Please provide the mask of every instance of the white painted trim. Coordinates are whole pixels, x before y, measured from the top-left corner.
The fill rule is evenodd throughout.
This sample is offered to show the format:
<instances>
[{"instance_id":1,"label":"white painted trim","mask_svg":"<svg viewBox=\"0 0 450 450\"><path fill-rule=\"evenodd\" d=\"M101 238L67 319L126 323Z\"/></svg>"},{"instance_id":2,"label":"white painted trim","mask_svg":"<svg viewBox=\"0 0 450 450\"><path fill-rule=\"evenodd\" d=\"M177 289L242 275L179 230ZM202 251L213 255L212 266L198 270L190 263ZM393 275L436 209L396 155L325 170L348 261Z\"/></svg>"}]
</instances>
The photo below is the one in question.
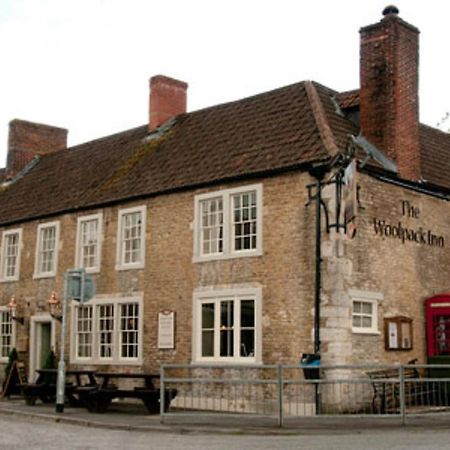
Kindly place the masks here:
<instances>
[{"instance_id":1,"label":"white painted trim","mask_svg":"<svg viewBox=\"0 0 450 450\"><path fill-rule=\"evenodd\" d=\"M11 323L12 327L11 332L11 343L10 350L16 347L16 321L15 321L11 319ZM7 357L1 357L0 355L0 363L7 363L9 358ZM7 306L1 306L0 308L0 312L4 311L9 312L9 310ZM1 322L0 320L0 324L1 326ZM1 338L1 333L0 336Z\"/></svg>"},{"instance_id":2,"label":"white painted trim","mask_svg":"<svg viewBox=\"0 0 450 450\"><path fill-rule=\"evenodd\" d=\"M263 252L263 183L256 184L246 185L230 189L225 189L206 193L195 196L194 200L193 253L193 262L199 262L215 260L223 260L244 257L262 256ZM256 220L257 232L256 239L257 243L255 249L237 251L233 249L232 211L231 204L232 195L247 193L246 192L256 191L256 197L257 215ZM206 255L201 254L201 250L200 246L201 240L201 230L200 225L201 221L200 206L202 201L222 197L223 211L223 252Z\"/></svg>"},{"instance_id":3,"label":"white painted trim","mask_svg":"<svg viewBox=\"0 0 450 450\"><path fill-rule=\"evenodd\" d=\"M32 382L35 378L36 374L35 372L37 368L36 353L38 342L36 342L36 336L39 324L46 323L50 323L51 327L50 336L50 346L56 354L56 327L55 325L56 321L48 314L44 314L40 315L31 316L30 320L30 324L29 357L29 370L28 379Z\"/></svg>"},{"instance_id":4,"label":"white painted trim","mask_svg":"<svg viewBox=\"0 0 450 450\"><path fill-rule=\"evenodd\" d=\"M74 364L117 365L141 365L143 361L143 343L144 321L144 304L142 295L134 295L129 297L125 297L116 295L104 295L95 297L83 306L92 306L92 357L87 358L85 357L81 358L77 356L76 341L76 308L80 306L77 302L71 302L70 315L71 322L70 345L70 362ZM124 358L120 356L120 317L119 310L120 306L128 303L138 303L139 312L138 347L138 358ZM114 310L113 350L113 358L100 358L98 354L99 346L98 319L98 306L103 304L114 304Z\"/></svg>"},{"instance_id":5,"label":"white painted trim","mask_svg":"<svg viewBox=\"0 0 450 450\"><path fill-rule=\"evenodd\" d=\"M83 222L95 220L98 222L97 233L96 265L92 267L86 267L85 269L87 273L96 273L100 272L101 264L101 259L103 239L103 212L98 212L100 213L83 216L78 217L77 222L76 244L75 259L75 267L80 268L82 267L81 248L81 226Z\"/></svg>"},{"instance_id":6,"label":"white painted trim","mask_svg":"<svg viewBox=\"0 0 450 450\"><path fill-rule=\"evenodd\" d=\"M121 271L121 270L138 269L145 267L146 233L146 205L138 206L119 210L118 213L117 244L116 249L116 270ZM127 214L135 213L136 212L141 212L141 260L138 262L125 264L123 261L122 249L123 223L123 217Z\"/></svg>"},{"instance_id":7,"label":"white painted trim","mask_svg":"<svg viewBox=\"0 0 450 450\"><path fill-rule=\"evenodd\" d=\"M192 357L193 363L197 364L201 363L210 364L236 363L253 365L262 363L262 291L261 287L246 287L227 289L218 289L214 287L204 288L194 289L193 298L193 317L192 340ZM255 356L251 358L247 357L201 357L200 353L201 345L201 309L200 305L209 299L214 302L224 299L229 299L235 301L239 301L246 298L255 300ZM234 322L235 329L239 331L239 323ZM215 337L215 346L217 346L218 339ZM219 350L215 347L215 353ZM236 308L234 313L237 314ZM236 339L234 344L237 345Z\"/></svg>"},{"instance_id":8,"label":"white painted trim","mask_svg":"<svg viewBox=\"0 0 450 450\"><path fill-rule=\"evenodd\" d=\"M38 225L37 232L36 240L35 257L35 262L33 279L44 278L55 277L57 272L58 264L58 257L60 245L60 221L54 221L52 222L42 223ZM55 244L53 266L53 270L46 272L39 272L39 257L41 242L41 233L43 229L52 227L55 227Z\"/></svg>"},{"instance_id":9,"label":"white painted trim","mask_svg":"<svg viewBox=\"0 0 450 450\"><path fill-rule=\"evenodd\" d=\"M0 282L18 281L20 277L20 266L22 247L22 228L16 228L3 231L2 235L2 239L0 251ZM18 251L16 265L15 275L8 277L5 274L6 269L5 265L6 261L6 252L5 254L6 247L6 239L8 235L18 234Z\"/></svg>"},{"instance_id":10,"label":"white painted trim","mask_svg":"<svg viewBox=\"0 0 450 450\"><path fill-rule=\"evenodd\" d=\"M380 333L378 326L378 301L374 299L370 299L362 297L352 297L351 309L352 319L352 325L353 323L353 306L354 302L359 302L368 303L372 304L372 327L368 328L368 327L352 327L352 333L357 334L366 334L379 335Z\"/></svg>"}]
</instances>

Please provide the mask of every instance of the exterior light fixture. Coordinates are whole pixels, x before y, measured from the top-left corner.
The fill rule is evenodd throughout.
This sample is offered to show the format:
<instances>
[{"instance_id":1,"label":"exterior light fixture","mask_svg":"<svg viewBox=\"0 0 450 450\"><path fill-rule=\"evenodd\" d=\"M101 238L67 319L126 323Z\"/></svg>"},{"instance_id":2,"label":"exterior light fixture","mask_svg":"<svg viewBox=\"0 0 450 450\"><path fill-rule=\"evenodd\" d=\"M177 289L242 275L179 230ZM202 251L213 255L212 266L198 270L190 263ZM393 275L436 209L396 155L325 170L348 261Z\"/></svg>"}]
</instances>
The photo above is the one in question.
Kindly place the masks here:
<instances>
[{"instance_id":1,"label":"exterior light fixture","mask_svg":"<svg viewBox=\"0 0 450 450\"><path fill-rule=\"evenodd\" d=\"M59 321L62 321L61 307L61 303L59 299L58 299L55 291L53 291L50 298L47 302L49 310L51 317Z\"/></svg>"},{"instance_id":2,"label":"exterior light fixture","mask_svg":"<svg viewBox=\"0 0 450 450\"><path fill-rule=\"evenodd\" d=\"M21 324L22 326L24 323L24 317L20 317L16 315L17 308L17 304L16 300L14 296L12 296L7 306L8 306L9 311L11 319Z\"/></svg>"}]
</instances>

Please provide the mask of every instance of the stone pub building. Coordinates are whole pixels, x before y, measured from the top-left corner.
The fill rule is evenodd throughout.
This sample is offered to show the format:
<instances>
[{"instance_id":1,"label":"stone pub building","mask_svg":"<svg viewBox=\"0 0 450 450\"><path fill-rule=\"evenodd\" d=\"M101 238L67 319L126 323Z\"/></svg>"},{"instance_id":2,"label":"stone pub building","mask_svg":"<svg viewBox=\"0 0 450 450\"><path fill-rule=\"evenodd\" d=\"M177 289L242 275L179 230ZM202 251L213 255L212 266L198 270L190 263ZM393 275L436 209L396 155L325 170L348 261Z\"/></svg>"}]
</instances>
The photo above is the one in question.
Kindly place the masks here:
<instances>
[{"instance_id":1,"label":"stone pub building","mask_svg":"<svg viewBox=\"0 0 450 450\"><path fill-rule=\"evenodd\" d=\"M159 75L150 79L149 121L145 125L69 148L66 129L19 120L10 121L7 167L0 170L0 363L6 363L9 351L16 347L32 378L51 348L59 352L59 321L49 313L48 300L62 298L64 272L82 266L96 283L96 296L86 304L70 303L66 346L69 366L111 370L156 371L162 363L298 364L301 353L320 353L323 363L338 364L421 361L450 353L450 135L419 122L418 69L418 29L401 19L395 7L387 7L380 22L361 28L360 87L352 92L339 92L309 80L240 100L186 113L187 83Z\"/></svg>"}]
</instances>

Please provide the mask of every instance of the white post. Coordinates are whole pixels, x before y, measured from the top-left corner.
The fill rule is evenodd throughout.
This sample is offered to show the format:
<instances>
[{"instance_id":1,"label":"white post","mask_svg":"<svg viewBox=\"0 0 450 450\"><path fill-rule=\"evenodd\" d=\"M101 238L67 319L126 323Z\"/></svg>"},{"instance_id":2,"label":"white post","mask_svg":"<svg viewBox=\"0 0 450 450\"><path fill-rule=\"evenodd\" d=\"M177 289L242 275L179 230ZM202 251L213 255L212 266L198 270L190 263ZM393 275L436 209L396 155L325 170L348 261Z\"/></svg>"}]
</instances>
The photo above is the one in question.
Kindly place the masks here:
<instances>
[{"instance_id":1,"label":"white post","mask_svg":"<svg viewBox=\"0 0 450 450\"><path fill-rule=\"evenodd\" d=\"M67 271L64 275L64 290L63 294L62 317L61 327L60 350L60 359L58 365L57 377L56 408L56 412L60 413L64 412L65 386L65 363L64 359L65 343L65 336L66 316L68 297L68 275Z\"/></svg>"}]
</instances>

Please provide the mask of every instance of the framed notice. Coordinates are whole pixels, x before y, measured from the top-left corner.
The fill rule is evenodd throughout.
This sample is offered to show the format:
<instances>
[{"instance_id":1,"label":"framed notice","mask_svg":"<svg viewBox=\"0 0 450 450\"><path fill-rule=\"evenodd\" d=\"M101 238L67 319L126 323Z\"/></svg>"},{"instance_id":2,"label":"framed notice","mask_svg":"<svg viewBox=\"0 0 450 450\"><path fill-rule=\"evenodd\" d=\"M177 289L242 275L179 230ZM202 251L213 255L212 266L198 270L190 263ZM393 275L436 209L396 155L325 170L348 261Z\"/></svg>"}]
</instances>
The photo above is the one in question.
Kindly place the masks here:
<instances>
[{"instance_id":1,"label":"framed notice","mask_svg":"<svg viewBox=\"0 0 450 450\"><path fill-rule=\"evenodd\" d=\"M175 348L175 341L174 337L175 327L175 311L163 311L158 314L158 349L171 349Z\"/></svg>"},{"instance_id":2,"label":"framed notice","mask_svg":"<svg viewBox=\"0 0 450 450\"><path fill-rule=\"evenodd\" d=\"M413 336L412 329L412 319L402 316L397 316L399 317L385 318L385 350L410 350L413 348L412 337Z\"/></svg>"}]
</instances>

